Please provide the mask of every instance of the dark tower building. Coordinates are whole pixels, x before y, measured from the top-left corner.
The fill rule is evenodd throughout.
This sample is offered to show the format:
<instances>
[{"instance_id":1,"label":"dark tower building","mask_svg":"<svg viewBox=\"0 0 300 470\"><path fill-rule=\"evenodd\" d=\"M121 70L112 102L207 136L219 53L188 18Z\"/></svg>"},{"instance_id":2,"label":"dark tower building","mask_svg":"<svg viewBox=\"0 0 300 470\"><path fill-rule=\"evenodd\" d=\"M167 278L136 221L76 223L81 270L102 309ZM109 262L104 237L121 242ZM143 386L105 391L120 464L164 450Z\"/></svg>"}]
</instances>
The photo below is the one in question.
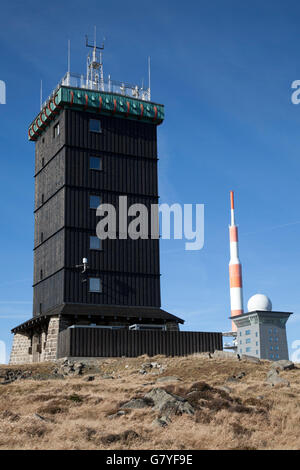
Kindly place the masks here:
<instances>
[{"instance_id":1,"label":"dark tower building","mask_svg":"<svg viewBox=\"0 0 300 470\"><path fill-rule=\"evenodd\" d=\"M164 106L151 101L150 84L147 89L103 79L102 48L86 44L93 49L87 61L87 77L73 75L69 71L50 96L29 128L29 140L35 142L35 211L33 310L33 318L11 330L15 334L10 363L46 361L65 356L134 355L148 353L182 354L220 348L222 339L219 333L178 333L179 325L183 320L161 309L159 246L159 238L125 238L124 227L117 223L116 238L100 239L95 232L99 219L95 211L101 203L112 204L118 212L120 196L127 197L127 205L144 204L150 211L151 205L158 204L157 145L157 126L164 121ZM150 331L130 332L131 327Z\"/></svg>"},{"instance_id":2,"label":"dark tower building","mask_svg":"<svg viewBox=\"0 0 300 470\"><path fill-rule=\"evenodd\" d=\"M167 329L178 330L178 324L184 321L161 309L159 248L159 239L122 239L122 234L117 226L117 239L100 240L96 235L97 217L96 210L100 203L110 203L118 210L119 196L127 196L128 206L140 202L150 209L151 204L158 204L157 145L157 127L164 120L164 106L150 101L150 88L144 89L103 79L102 54L98 54L99 48L94 45L88 58L87 77L73 76L69 71L49 98L29 129L29 140L35 141L35 212L33 310L33 319L15 328L14 333L22 334L22 343L30 344L28 350L50 359L55 351L50 351L48 347L50 318L58 331L72 324L120 325L128 327L133 324L165 325ZM84 258L88 259L88 269L82 275L82 268L78 267ZM14 361L14 350L10 361Z\"/></svg>"}]
</instances>

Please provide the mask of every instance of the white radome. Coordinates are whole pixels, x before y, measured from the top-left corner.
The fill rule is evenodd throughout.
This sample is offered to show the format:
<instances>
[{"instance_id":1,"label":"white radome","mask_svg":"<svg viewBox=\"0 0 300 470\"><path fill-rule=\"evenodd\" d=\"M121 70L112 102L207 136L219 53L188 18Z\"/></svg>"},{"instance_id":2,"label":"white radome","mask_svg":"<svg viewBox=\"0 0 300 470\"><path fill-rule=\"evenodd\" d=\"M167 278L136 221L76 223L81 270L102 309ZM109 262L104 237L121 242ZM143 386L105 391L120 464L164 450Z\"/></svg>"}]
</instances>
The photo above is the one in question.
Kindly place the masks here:
<instances>
[{"instance_id":1,"label":"white radome","mask_svg":"<svg viewBox=\"0 0 300 470\"><path fill-rule=\"evenodd\" d=\"M262 294L257 294L252 296L249 300L247 305L248 309L248 312L259 311L271 311L272 309L272 303L271 301L266 295Z\"/></svg>"}]
</instances>

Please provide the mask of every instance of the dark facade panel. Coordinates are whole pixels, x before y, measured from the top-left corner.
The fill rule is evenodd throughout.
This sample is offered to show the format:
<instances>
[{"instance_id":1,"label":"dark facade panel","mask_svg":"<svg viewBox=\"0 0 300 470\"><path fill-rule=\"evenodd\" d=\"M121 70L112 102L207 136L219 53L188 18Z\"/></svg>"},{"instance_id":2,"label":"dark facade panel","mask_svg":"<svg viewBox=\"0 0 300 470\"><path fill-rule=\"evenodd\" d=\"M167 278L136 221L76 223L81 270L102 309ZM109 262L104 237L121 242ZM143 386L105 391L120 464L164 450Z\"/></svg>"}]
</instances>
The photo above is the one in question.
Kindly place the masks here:
<instances>
[{"instance_id":1,"label":"dark facade panel","mask_svg":"<svg viewBox=\"0 0 300 470\"><path fill-rule=\"evenodd\" d=\"M66 111L62 110L49 125L43 135L38 138L35 145L35 174L42 170L43 164L46 165L61 149L65 144L65 112ZM54 127L59 123L59 135L54 133Z\"/></svg>"},{"instance_id":2,"label":"dark facade panel","mask_svg":"<svg viewBox=\"0 0 300 470\"><path fill-rule=\"evenodd\" d=\"M94 230L96 234L96 227L100 219L96 214L96 210L90 208L90 196L99 196L102 204L112 204L116 211L117 230L119 219L118 215L119 205L119 194L115 194L111 192L102 191L101 189L97 190L92 190L81 188L74 188L66 187L66 226L70 227ZM127 203L128 207L136 203L143 204L148 208L149 223L150 225L151 204L157 204L158 200L157 197L146 197L138 195L130 196L127 197ZM128 218L128 221L133 220Z\"/></svg>"},{"instance_id":3,"label":"dark facade panel","mask_svg":"<svg viewBox=\"0 0 300 470\"><path fill-rule=\"evenodd\" d=\"M93 113L71 110L65 110L66 118L65 124L66 128L66 144L73 147L108 152L151 158L157 158L156 129L156 124L145 123L114 117L105 116ZM101 119L102 133L89 132L89 119Z\"/></svg>"},{"instance_id":4,"label":"dark facade panel","mask_svg":"<svg viewBox=\"0 0 300 470\"><path fill-rule=\"evenodd\" d=\"M66 256L65 263L67 268L71 268L81 263L83 258L87 257L89 261L89 265L95 270L100 272L102 271L123 272L160 275L159 256L159 240L130 240L113 240L109 239L101 241L101 251L90 249L90 237L95 235L94 231L85 232L66 229Z\"/></svg>"},{"instance_id":5,"label":"dark facade panel","mask_svg":"<svg viewBox=\"0 0 300 470\"><path fill-rule=\"evenodd\" d=\"M36 175L35 180L35 209L39 208L42 205L43 201L47 201L54 194L65 185L65 149L63 149L56 154L56 155L47 165L45 164L42 170Z\"/></svg>"},{"instance_id":6,"label":"dark facade panel","mask_svg":"<svg viewBox=\"0 0 300 470\"><path fill-rule=\"evenodd\" d=\"M66 166L66 183L72 186L89 188L97 190L102 190L113 191L121 193L131 193L144 195L157 196L158 192L157 175L157 160L130 156L123 154L95 151L81 151L74 148L68 148L66 152L67 163ZM90 156L101 157L102 169L100 170L90 169Z\"/></svg>"},{"instance_id":7,"label":"dark facade panel","mask_svg":"<svg viewBox=\"0 0 300 470\"><path fill-rule=\"evenodd\" d=\"M64 330L59 335L59 342L58 357L120 357L124 356L129 357L135 357L146 354L150 356L154 356L160 354L168 356L182 356L196 353L207 352L213 352L216 350L222 350L222 333L198 332L160 331L140 331L118 330L113 331L108 329L88 328L82 328L78 327Z\"/></svg>"},{"instance_id":8,"label":"dark facade panel","mask_svg":"<svg viewBox=\"0 0 300 470\"><path fill-rule=\"evenodd\" d=\"M62 270L57 273L42 281L33 287L33 316L41 314L39 313L44 313L58 305L62 304L64 299L64 271Z\"/></svg>"},{"instance_id":9,"label":"dark facade panel","mask_svg":"<svg viewBox=\"0 0 300 470\"><path fill-rule=\"evenodd\" d=\"M64 267L65 238L64 230L61 230L52 237L45 241L36 248L34 252L34 285L44 279L45 279Z\"/></svg>"},{"instance_id":10,"label":"dark facade panel","mask_svg":"<svg viewBox=\"0 0 300 470\"><path fill-rule=\"evenodd\" d=\"M65 275L65 303L78 303L106 305L149 306L160 307L161 303L160 294L160 275L139 275L115 273L111 273L100 271L89 270L89 276L94 277L100 277L102 285L102 293L97 293L89 292L89 288L88 275L86 282L83 282L83 278L79 270L66 270Z\"/></svg>"},{"instance_id":11,"label":"dark facade panel","mask_svg":"<svg viewBox=\"0 0 300 470\"><path fill-rule=\"evenodd\" d=\"M65 189L63 188L56 193L38 209L35 213L35 230L34 245L35 247L40 244L42 240L46 240L51 236L64 227L65 223Z\"/></svg>"}]
</instances>

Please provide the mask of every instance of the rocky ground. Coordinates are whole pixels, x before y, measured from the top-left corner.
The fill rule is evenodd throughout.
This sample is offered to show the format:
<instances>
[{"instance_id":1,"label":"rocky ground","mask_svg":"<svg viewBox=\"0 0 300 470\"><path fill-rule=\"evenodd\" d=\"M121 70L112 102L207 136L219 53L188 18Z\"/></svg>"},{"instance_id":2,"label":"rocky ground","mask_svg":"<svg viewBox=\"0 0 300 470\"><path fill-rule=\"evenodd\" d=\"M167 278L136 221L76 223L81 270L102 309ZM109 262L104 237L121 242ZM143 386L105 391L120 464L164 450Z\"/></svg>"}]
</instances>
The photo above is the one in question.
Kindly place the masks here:
<instances>
[{"instance_id":1,"label":"rocky ground","mask_svg":"<svg viewBox=\"0 0 300 470\"><path fill-rule=\"evenodd\" d=\"M96 360L92 362L59 361L55 363L37 364L18 366L0 366L0 449L300 449L299 429L300 421L300 367L288 361L273 362L256 360L250 357L240 358L229 353L217 352L212 355L205 354L179 358L167 358L163 356Z\"/></svg>"}]
</instances>

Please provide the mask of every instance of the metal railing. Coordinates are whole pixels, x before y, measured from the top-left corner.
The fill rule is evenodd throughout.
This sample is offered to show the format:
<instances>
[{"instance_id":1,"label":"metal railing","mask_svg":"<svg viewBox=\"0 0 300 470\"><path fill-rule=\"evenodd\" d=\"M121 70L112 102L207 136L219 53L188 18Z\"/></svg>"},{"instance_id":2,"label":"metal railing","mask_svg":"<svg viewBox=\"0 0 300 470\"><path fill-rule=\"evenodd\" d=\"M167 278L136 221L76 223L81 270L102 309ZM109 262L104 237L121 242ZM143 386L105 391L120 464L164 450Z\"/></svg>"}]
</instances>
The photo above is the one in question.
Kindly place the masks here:
<instances>
[{"instance_id":1,"label":"metal railing","mask_svg":"<svg viewBox=\"0 0 300 470\"><path fill-rule=\"evenodd\" d=\"M47 99L42 105L41 109L43 109L51 98L55 95L60 86L67 86L77 88L114 93L138 99L145 101L151 101L151 96L150 89L141 87L123 82L113 81L108 75L108 79L93 81L89 80L83 75L75 74L67 72L63 78L60 81L51 94Z\"/></svg>"}]
</instances>

